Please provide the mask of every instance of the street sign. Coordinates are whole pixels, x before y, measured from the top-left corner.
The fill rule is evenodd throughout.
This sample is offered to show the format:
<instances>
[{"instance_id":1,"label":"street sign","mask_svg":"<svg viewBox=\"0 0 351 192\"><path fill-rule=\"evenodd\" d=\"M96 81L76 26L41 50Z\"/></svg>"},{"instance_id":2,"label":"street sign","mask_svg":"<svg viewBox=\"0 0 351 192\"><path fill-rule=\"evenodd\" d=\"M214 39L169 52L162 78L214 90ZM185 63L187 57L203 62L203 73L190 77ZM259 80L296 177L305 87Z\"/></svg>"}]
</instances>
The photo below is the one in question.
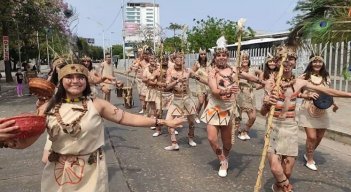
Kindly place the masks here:
<instances>
[{"instance_id":1,"label":"street sign","mask_svg":"<svg viewBox=\"0 0 351 192\"><path fill-rule=\"evenodd\" d=\"M94 38L83 38L86 42L90 44L94 44L95 42Z\"/></svg>"},{"instance_id":2,"label":"street sign","mask_svg":"<svg viewBox=\"0 0 351 192\"><path fill-rule=\"evenodd\" d=\"M9 37L7 36L3 36L3 53L4 61L9 61Z\"/></svg>"}]
</instances>

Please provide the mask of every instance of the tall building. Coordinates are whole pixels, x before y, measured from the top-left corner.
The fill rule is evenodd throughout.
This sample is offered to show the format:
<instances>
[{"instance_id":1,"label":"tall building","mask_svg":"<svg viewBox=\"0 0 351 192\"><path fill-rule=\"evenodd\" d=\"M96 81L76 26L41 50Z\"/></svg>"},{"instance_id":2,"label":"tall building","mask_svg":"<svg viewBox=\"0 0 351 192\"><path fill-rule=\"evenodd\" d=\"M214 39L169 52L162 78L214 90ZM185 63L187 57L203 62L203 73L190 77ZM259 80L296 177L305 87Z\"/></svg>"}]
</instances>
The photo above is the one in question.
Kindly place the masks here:
<instances>
[{"instance_id":1,"label":"tall building","mask_svg":"<svg viewBox=\"0 0 351 192\"><path fill-rule=\"evenodd\" d=\"M131 50L134 45L143 41L150 40L152 41L154 36L155 31L155 41L158 42L160 41L159 33L160 29L159 4L148 3L144 3L127 3L125 11L124 33L125 39L125 46L128 57L133 55ZM155 29L154 27L155 24Z\"/></svg>"}]
</instances>

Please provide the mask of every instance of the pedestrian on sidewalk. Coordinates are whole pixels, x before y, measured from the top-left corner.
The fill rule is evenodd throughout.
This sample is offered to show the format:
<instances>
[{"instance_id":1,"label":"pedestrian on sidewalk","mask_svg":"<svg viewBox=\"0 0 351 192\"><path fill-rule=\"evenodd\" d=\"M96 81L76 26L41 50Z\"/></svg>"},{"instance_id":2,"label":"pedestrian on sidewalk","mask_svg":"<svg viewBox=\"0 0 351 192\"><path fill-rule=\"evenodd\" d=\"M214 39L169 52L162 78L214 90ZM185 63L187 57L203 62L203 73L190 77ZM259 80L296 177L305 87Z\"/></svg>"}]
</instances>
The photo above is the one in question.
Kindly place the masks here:
<instances>
[{"instance_id":1,"label":"pedestrian on sidewalk","mask_svg":"<svg viewBox=\"0 0 351 192\"><path fill-rule=\"evenodd\" d=\"M276 181L272 186L272 191L292 191L293 188L290 180L297 156L298 156L298 125L295 119L296 115L296 98L301 96L301 90L306 89L312 89L336 97L351 97L351 93L349 93L333 89L323 86L317 86L306 80L294 77L292 70L296 65L296 53L292 48L280 47L278 49L279 59L282 59L282 55L287 52L288 61L283 61L279 61L277 64L279 67L281 62L284 68L283 74L281 78L282 83L278 91L274 90L276 80L276 76L271 76L271 79L267 81L265 88L265 94L261 111L261 115L267 115L270 111L271 106L275 104L275 109L273 117L272 130L270 137L270 145L268 149L268 158L271 170L272 173Z\"/></svg>"},{"instance_id":2,"label":"pedestrian on sidewalk","mask_svg":"<svg viewBox=\"0 0 351 192\"><path fill-rule=\"evenodd\" d=\"M118 108L105 100L89 97L90 93L90 88L88 80L89 73L86 67L79 64L68 64L59 71L59 85L56 93L50 101L39 108L39 115L46 115L47 123L47 131L52 144L49 157L49 161L44 168L41 183L41 191L66 191L89 192L105 192L109 191L106 159L103 147L105 141L104 134L103 118L118 124L139 127L162 126L180 127L185 119L179 118L172 120L155 119L129 113ZM23 149L33 144L40 136L30 138L21 140L17 139L10 139L5 141L4 144L16 149Z\"/></svg>"},{"instance_id":3,"label":"pedestrian on sidewalk","mask_svg":"<svg viewBox=\"0 0 351 192\"><path fill-rule=\"evenodd\" d=\"M306 162L305 166L311 170L316 171L317 167L313 157L314 152L320 143L324 135L326 130L330 127L330 123L328 114L327 109L312 110L315 109L313 102L313 100L318 99L319 95L315 90L305 89L301 95L304 99L301 105L299 113L299 126L304 127L307 136L306 141L306 154L303 156ZM329 74L326 69L325 64L323 57L316 55L311 55L310 57L309 64L301 78L308 81L316 86L320 86L329 87L331 82ZM333 106L333 111L336 112L338 107L334 101Z\"/></svg>"},{"instance_id":4,"label":"pedestrian on sidewalk","mask_svg":"<svg viewBox=\"0 0 351 192\"><path fill-rule=\"evenodd\" d=\"M16 76L17 86L16 85L17 95L18 97L22 97L23 95L23 84L24 76L21 69L18 69L18 70L15 75Z\"/></svg>"}]
</instances>

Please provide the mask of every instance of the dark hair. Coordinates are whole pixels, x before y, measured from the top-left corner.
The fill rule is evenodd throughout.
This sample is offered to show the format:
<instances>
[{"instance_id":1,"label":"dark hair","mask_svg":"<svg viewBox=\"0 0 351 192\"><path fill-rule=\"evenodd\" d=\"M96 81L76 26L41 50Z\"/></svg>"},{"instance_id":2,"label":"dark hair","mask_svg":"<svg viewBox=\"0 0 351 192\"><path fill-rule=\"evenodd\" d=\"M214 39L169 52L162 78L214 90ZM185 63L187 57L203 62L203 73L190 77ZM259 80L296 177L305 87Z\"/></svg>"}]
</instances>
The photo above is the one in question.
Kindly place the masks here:
<instances>
[{"instance_id":1,"label":"dark hair","mask_svg":"<svg viewBox=\"0 0 351 192\"><path fill-rule=\"evenodd\" d=\"M252 66L251 65L251 61L250 56L245 56L247 59L248 57L248 67ZM242 63L242 60L244 57L242 57L241 60Z\"/></svg>"},{"instance_id":2,"label":"dark hair","mask_svg":"<svg viewBox=\"0 0 351 192\"><path fill-rule=\"evenodd\" d=\"M55 105L62 101L66 96L66 91L63 86L62 79L61 80L58 86L57 91L54 95L50 100L45 111L45 113L46 113L50 112ZM83 96L88 97L91 93L90 85L89 84L88 79L89 78L85 77L86 81L86 87L84 91L83 92Z\"/></svg>"},{"instance_id":3,"label":"dark hair","mask_svg":"<svg viewBox=\"0 0 351 192\"><path fill-rule=\"evenodd\" d=\"M313 61L310 61L304 72L305 74L305 80L311 79L310 78L313 71L312 64ZM326 69L324 61L323 64L319 72L319 75L321 75L324 81L327 82L329 75L328 71ZM310 59L314 57L315 55L312 54L309 58Z\"/></svg>"},{"instance_id":4,"label":"dark hair","mask_svg":"<svg viewBox=\"0 0 351 192\"><path fill-rule=\"evenodd\" d=\"M207 54L206 56L203 62L202 62L200 54L199 54L197 62L198 61L201 67L202 66L206 66L207 64Z\"/></svg>"},{"instance_id":5,"label":"dark hair","mask_svg":"<svg viewBox=\"0 0 351 192\"><path fill-rule=\"evenodd\" d=\"M58 81L58 76L57 67L60 68L60 69L64 67L66 64L64 63L65 64L57 65L56 67L52 68L48 74L52 76L51 77L50 82L57 86L59 79Z\"/></svg>"},{"instance_id":6,"label":"dark hair","mask_svg":"<svg viewBox=\"0 0 351 192\"><path fill-rule=\"evenodd\" d=\"M81 64L86 67L88 67L86 68L90 71L93 69L92 62L91 60L82 60ZM87 61L89 62L89 65L87 66L82 62Z\"/></svg>"},{"instance_id":7,"label":"dark hair","mask_svg":"<svg viewBox=\"0 0 351 192\"><path fill-rule=\"evenodd\" d=\"M266 80L270 78L270 74L274 72L277 72L279 69L277 65L276 66L274 69L270 69L268 65L268 61L269 62L268 60L264 65L263 75L263 79Z\"/></svg>"},{"instance_id":8,"label":"dark hair","mask_svg":"<svg viewBox=\"0 0 351 192\"><path fill-rule=\"evenodd\" d=\"M53 68L51 72L49 72L49 75L51 73L51 77L50 82L54 84L55 85L59 84L58 83L58 73L56 68L57 67Z\"/></svg>"}]
</instances>

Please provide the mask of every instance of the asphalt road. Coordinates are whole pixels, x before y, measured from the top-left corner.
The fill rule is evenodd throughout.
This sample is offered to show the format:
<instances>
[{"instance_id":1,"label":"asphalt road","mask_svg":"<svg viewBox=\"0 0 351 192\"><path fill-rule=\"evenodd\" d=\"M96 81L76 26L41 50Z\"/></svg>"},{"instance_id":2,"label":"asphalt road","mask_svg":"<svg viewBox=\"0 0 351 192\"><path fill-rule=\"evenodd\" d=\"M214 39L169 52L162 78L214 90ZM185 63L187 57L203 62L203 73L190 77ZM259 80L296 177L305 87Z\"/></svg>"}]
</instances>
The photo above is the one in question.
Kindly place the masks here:
<instances>
[{"instance_id":1,"label":"asphalt road","mask_svg":"<svg viewBox=\"0 0 351 192\"><path fill-rule=\"evenodd\" d=\"M187 143L187 126L179 130L178 140L180 147L180 151L164 151L164 147L170 145L170 139L164 127L162 136L152 137L153 131L148 128L137 128L118 125L106 121L106 144L105 149L107 154L107 158L109 175L110 191L161 192L200 192L233 191L240 192L253 191L256 180L263 142L265 119L259 116L250 134L253 139L244 142L237 140L230 154L228 175L225 179L217 176L219 164L208 143L204 124L196 124L195 141L199 144L195 147L190 147ZM299 143L300 155L297 160L291 181L296 191L346 192L351 190L351 146L326 139L323 140L321 145L316 152L316 160L319 170L315 172L305 168L302 156L304 152L304 132L299 132ZM45 139L45 134L34 145L24 150L0 149L0 192L32 192L40 191L40 184L42 165L40 161ZM28 96L26 97L10 97L1 101L0 106L0 117L6 117L34 110L35 97ZM274 181L266 163L263 182L263 191L269 191ZM111 102L118 107L123 107L123 100L114 96ZM136 89L134 89L134 103L138 105ZM126 110L134 113L138 111L138 107Z\"/></svg>"}]
</instances>

